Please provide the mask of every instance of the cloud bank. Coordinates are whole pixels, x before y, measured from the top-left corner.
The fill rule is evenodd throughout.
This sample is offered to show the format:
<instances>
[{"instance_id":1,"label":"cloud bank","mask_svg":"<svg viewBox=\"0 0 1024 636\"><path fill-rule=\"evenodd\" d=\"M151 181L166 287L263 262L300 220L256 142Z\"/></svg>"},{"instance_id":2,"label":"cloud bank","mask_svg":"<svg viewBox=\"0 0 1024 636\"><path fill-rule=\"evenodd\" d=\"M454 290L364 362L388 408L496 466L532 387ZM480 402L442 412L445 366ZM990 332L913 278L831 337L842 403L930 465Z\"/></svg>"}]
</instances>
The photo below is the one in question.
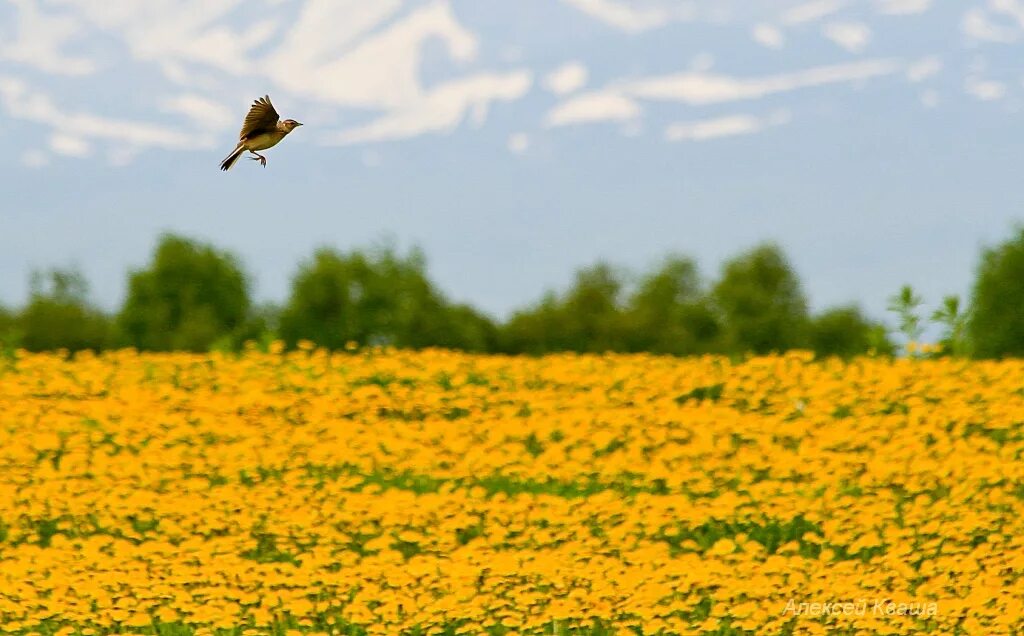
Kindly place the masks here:
<instances>
[{"instance_id":1,"label":"cloud bank","mask_svg":"<svg viewBox=\"0 0 1024 636\"><path fill-rule=\"evenodd\" d=\"M712 112L716 107L772 97L786 100L784 111L801 113L800 102L843 85L862 87L890 76L902 76L909 101L939 107L937 83L973 102L999 102L1022 88L1018 78L992 77L952 59L956 52L920 49L912 54L886 55L887 29L935 12L934 0L787 0L765 5L731 0L566 0L545 7L562 19L550 25L566 48L538 48L532 39L510 41L499 25L478 23L448 0L147 0L0 0L8 18L0 23L0 111L9 119L25 122L35 141L18 151L25 166L42 167L59 158L78 159L102 156L115 165L126 163L149 150L206 151L217 145L229 145L252 98L268 91L285 111L297 113L320 134L297 143L368 145L479 130L491 124L498 112L509 151L521 155L543 136L568 127L606 123L621 125L607 134L657 134L666 141L697 141L754 132L777 125L773 116ZM985 48L1024 44L1024 0L972 0L955 14L959 31L982 61ZM717 39L750 51L687 49L687 32L714 29ZM807 50L823 59L800 68L790 67ZM112 87L128 99L102 99L97 86ZM654 56L642 44L649 39L678 45L661 44ZM829 55L820 45L822 37L836 45ZM568 37L583 28L588 38Z\"/></svg>"}]
</instances>

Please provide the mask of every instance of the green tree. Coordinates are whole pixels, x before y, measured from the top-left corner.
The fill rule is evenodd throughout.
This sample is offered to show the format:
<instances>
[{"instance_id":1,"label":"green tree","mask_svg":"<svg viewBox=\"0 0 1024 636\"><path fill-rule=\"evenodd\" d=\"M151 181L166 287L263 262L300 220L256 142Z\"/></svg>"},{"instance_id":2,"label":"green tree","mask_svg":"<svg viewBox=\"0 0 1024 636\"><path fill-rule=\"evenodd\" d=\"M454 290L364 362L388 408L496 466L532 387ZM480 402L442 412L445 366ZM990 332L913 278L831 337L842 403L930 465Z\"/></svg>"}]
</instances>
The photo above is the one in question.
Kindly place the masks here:
<instances>
[{"instance_id":1,"label":"green tree","mask_svg":"<svg viewBox=\"0 0 1024 636\"><path fill-rule=\"evenodd\" d=\"M88 285L82 274L74 270L53 269L47 272L34 272L31 282L31 295L28 303L17 316L15 330L20 336L20 345L31 351L41 351L61 349L76 351L87 349L100 350L110 345L111 325L110 320L104 313L90 305L87 300Z\"/></svg>"},{"instance_id":2,"label":"green tree","mask_svg":"<svg viewBox=\"0 0 1024 636\"><path fill-rule=\"evenodd\" d=\"M250 308L248 281L236 258L209 245L174 235L163 235L148 267L130 273L127 298L118 317L119 328L125 343L144 350L175 350L206 351L218 340L233 336L246 325Z\"/></svg>"},{"instance_id":3,"label":"green tree","mask_svg":"<svg viewBox=\"0 0 1024 636\"><path fill-rule=\"evenodd\" d=\"M516 311L500 329L500 350L506 353L540 355L550 351L566 350L567 346L565 334L568 330L565 325L564 314L560 301L554 292L548 291L539 302L532 307Z\"/></svg>"},{"instance_id":4,"label":"green tree","mask_svg":"<svg viewBox=\"0 0 1024 636\"><path fill-rule=\"evenodd\" d=\"M576 274L574 283L565 297L563 310L564 318L563 349L582 352L622 351L625 347L622 335L622 313L620 305L624 285L621 274L605 262L579 270Z\"/></svg>"},{"instance_id":5,"label":"green tree","mask_svg":"<svg viewBox=\"0 0 1024 636\"><path fill-rule=\"evenodd\" d=\"M550 292L535 306L515 313L502 330L502 349L510 353L525 353L538 354L551 351L597 352L627 350L621 301L624 285L622 275L605 262L576 271L573 284L562 297Z\"/></svg>"},{"instance_id":6,"label":"green tree","mask_svg":"<svg viewBox=\"0 0 1024 636\"><path fill-rule=\"evenodd\" d=\"M1 305L0 306L0 349L13 346L20 341L20 337L17 333L17 318L14 312Z\"/></svg>"},{"instance_id":7,"label":"green tree","mask_svg":"<svg viewBox=\"0 0 1024 636\"><path fill-rule=\"evenodd\" d=\"M269 350L270 345L279 338L279 327L281 307L274 303L268 302L252 306L245 320L242 325L232 332L222 335L209 346L211 350L238 352L249 342L254 343L264 351Z\"/></svg>"},{"instance_id":8,"label":"green tree","mask_svg":"<svg viewBox=\"0 0 1024 636\"><path fill-rule=\"evenodd\" d=\"M643 277L627 303L626 316L626 336L629 351L681 355L709 352L715 349L720 332L720 325L704 292L696 265L692 260L679 256L670 256L654 271Z\"/></svg>"},{"instance_id":9,"label":"green tree","mask_svg":"<svg viewBox=\"0 0 1024 636\"><path fill-rule=\"evenodd\" d=\"M447 335L436 345L476 352L496 352L499 335L499 329L493 319L466 304L456 304L446 308Z\"/></svg>"},{"instance_id":10,"label":"green tree","mask_svg":"<svg viewBox=\"0 0 1024 636\"><path fill-rule=\"evenodd\" d=\"M4 362L12 360L15 352L20 346L21 340L21 336L18 326L16 313L0 305L0 372L4 367Z\"/></svg>"},{"instance_id":11,"label":"green tree","mask_svg":"<svg viewBox=\"0 0 1024 636\"><path fill-rule=\"evenodd\" d=\"M465 306L451 306L426 276L424 258L417 249L404 256L387 245L367 252L357 250L347 254L326 248L318 250L309 262L302 264L293 280L291 293L280 319L280 334L290 346L303 339L337 350L351 341L361 344L384 344L407 348L419 348L433 346L481 351L493 348L495 328L486 317Z\"/></svg>"},{"instance_id":12,"label":"green tree","mask_svg":"<svg viewBox=\"0 0 1024 636\"><path fill-rule=\"evenodd\" d=\"M808 346L807 331L808 315L806 302L799 280L780 248L770 243L757 247L726 263L720 279L713 289L712 296L722 316L726 336L727 350L732 353L766 353Z\"/></svg>"},{"instance_id":13,"label":"green tree","mask_svg":"<svg viewBox=\"0 0 1024 636\"><path fill-rule=\"evenodd\" d=\"M826 310L812 319L809 328L810 347L819 357L836 356L847 358L871 352L882 354L893 354L893 346L888 340L884 326L865 317L859 308L852 306L844 306Z\"/></svg>"},{"instance_id":14,"label":"green tree","mask_svg":"<svg viewBox=\"0 0 1024 636\"><path fill-rule=\"evenodd\" d=\"M1024 356L1024 227L1017 231L1016 236L996 247L984 250L973 287L970 318L966 328L976 356L984 358L992 358L1008 356Z\"/></svg>"}]
</instances>

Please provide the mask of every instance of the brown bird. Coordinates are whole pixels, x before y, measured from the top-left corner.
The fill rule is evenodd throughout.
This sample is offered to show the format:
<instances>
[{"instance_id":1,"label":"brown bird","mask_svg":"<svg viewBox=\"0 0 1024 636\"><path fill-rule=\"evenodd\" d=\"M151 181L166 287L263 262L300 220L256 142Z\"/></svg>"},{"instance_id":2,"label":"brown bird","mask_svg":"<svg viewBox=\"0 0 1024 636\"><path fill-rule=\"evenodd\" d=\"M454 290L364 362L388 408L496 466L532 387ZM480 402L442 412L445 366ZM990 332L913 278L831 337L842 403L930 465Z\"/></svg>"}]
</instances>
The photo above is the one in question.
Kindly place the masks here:
<instances>
[{"instance_id":1,"label":"brown bird","mask_svg":"<svg viewBox=\"0 0 1024 636\"><path fill-rule=\"evenodd\" d=\"M260 161L262 166L266 166L267 158L255 151L269 149L277 144L295 128L303 124L291 119L280 121L280 117L271 102L269 96L265 96L255 101L246 117L239 135L239 141L236 147L232 152L220 165L220 169L224 171L229 170L237 161L244 151L248 151L254 155L251 159Z\"/></svg>"}]
</instances>

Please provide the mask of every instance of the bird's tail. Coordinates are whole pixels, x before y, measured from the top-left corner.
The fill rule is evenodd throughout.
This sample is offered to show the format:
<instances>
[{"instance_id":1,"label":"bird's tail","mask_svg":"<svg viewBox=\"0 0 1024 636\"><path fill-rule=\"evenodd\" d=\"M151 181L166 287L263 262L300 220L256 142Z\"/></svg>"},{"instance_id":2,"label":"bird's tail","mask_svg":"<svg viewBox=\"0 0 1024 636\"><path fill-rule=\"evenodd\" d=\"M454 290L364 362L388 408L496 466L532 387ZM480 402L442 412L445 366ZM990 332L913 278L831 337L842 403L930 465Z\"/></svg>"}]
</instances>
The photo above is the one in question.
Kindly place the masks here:
<instances>
[{"instance_id":1,"label":"bird's tail","mask_svg":"<svg viewBox=\"0 0 1024 636\"><path fill-rule=\"evenodd\" d=\"M245 150L242 143L241 142L227 158L226 157L220 165L220 169L223 171L229 170L237 161Z\"/></svg>"}]
</instances>

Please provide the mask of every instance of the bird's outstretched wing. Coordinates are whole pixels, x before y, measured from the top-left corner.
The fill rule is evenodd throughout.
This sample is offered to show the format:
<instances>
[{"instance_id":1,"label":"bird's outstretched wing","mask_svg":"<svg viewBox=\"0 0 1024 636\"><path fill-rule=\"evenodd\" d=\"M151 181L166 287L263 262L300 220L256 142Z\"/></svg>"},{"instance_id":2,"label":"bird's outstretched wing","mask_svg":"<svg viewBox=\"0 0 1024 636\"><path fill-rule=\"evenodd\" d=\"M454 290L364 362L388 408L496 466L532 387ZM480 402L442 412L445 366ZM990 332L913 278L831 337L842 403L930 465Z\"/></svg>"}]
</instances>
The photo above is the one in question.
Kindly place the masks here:
<instances>
[{"instance_id":1,"label":"bird's outstretched wing","mask_svg":"<svg viewBox=\"0 0 1024 636\"><path fill-rule=\"evenodd\" d=\"M268 95L255 100L255 101L246 117L242 128L239 135L241 140L259 133L269 131L275 129L280 117L270 100Z\"/></svg>"}]
</instances>

